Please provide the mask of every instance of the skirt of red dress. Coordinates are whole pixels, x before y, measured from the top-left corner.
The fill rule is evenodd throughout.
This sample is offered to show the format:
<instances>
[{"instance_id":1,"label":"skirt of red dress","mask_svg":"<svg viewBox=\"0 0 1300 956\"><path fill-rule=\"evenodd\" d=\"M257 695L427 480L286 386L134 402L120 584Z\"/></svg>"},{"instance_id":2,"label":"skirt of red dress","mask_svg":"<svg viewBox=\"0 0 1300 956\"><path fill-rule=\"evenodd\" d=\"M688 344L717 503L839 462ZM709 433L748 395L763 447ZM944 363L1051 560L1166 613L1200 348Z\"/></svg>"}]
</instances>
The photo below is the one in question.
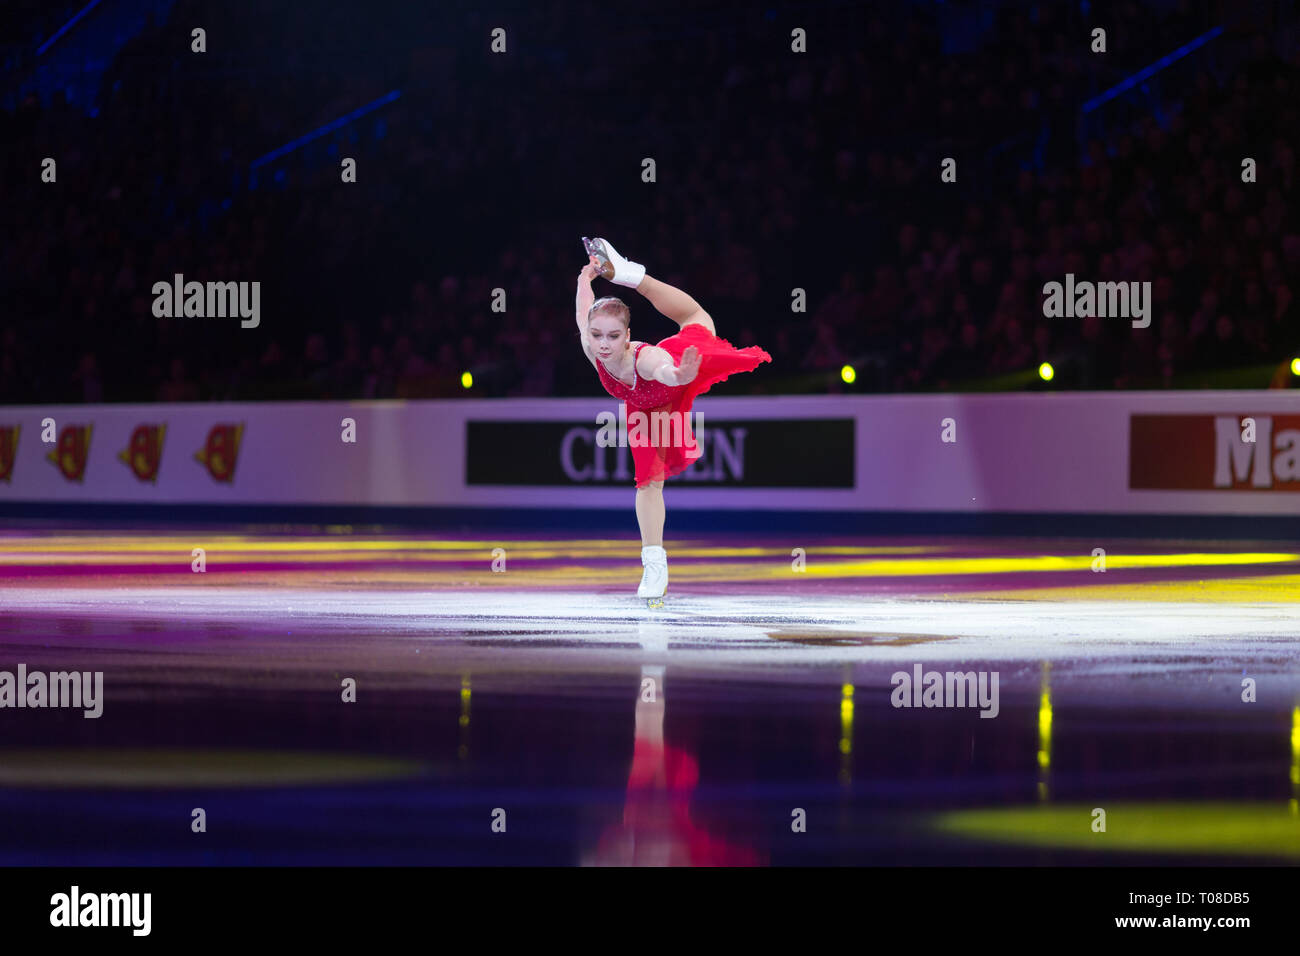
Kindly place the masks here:
<instances>
[{"instance_id":1,"label":"skirt of red dress","mask_svg":"<svg viewBox=\"0 0 1300 956\"><path fill-rule=\"evenodd\" d=\"M657 343L679 363L687 347L694 346L701 355L700 368L696 378L678 391L669 404L650 411L681 412L683 428L682 441L647 445L629 444L635 465L636 487L640 489L652 481L661 481L679 474L700 457L701 452L694 438L689 416L695 397L708 391L712 386L734 374L751 371L763 362L772 362L772 356L760 347L752 346L738 349L729 342L711 333L702 325L692 323L678 333Z\"/></svg>"}]
</instances>

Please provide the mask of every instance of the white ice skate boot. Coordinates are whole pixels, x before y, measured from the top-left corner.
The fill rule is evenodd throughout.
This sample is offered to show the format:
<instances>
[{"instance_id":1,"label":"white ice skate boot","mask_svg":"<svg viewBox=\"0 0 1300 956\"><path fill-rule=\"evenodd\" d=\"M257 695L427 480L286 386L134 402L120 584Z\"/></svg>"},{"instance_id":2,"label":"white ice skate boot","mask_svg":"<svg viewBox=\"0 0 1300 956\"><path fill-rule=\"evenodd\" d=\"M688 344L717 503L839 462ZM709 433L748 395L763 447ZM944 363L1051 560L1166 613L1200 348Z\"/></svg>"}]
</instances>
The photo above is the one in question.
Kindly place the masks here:
<instances>
[{"instance_id":1,"label":"white ice skate boot","mask_svg":"<svg viewBox=\"0 0 1300 956\"><path fill-rule=\"evenodd\" d=\"M668 581L668 576L666 552L662 546L646 546L642 548L643 577L637 592L638 597L647 599L649 607L662 607Z\"/></svg>"},{"instance_id":2,"label":"white ice skate boot","mask_svg":"<svg viewBox=\"0 0 1300 956\"><path fill-rule=\"evenodd\" d=\"M641 264L627 260L620 256L608 241L600 238L590 239L583 236L583 242L588 254L596 257L602 265L601 276L617 284L635 289L642 281L646 273L645 267Z\"/></svg>"}]
</instances>

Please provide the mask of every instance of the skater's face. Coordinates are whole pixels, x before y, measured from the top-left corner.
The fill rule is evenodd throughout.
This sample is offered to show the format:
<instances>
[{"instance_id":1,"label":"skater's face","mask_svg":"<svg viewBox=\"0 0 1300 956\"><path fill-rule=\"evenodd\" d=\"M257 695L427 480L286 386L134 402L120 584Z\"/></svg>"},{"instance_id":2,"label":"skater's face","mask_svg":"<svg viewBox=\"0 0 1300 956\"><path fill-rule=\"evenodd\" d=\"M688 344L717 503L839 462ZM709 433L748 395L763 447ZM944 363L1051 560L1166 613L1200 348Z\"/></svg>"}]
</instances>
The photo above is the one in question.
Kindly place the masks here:
<instances>
[{"instance_id":1,"label":"skater's face","mask_svg":"<svg viewBox=\"0 0 1300 956\"><path fill-rule=\"evenodd\" d=\"M593 351L603 359L611 359L616 357L626 349L630 333L621 320L609 315L598 314L589 320L588 333Z\"/></svg>"}]
</instances>

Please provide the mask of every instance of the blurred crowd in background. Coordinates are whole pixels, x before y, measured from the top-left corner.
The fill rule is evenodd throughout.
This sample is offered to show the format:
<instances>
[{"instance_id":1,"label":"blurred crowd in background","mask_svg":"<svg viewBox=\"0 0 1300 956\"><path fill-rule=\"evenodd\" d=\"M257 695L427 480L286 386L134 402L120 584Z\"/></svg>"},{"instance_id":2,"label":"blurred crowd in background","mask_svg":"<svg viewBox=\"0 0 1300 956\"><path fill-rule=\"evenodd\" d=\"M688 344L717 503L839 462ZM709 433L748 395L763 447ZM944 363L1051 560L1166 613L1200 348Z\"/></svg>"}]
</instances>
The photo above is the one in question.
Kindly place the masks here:
<instances>
[{"instance_id":1,"label":"blurred crowd in background","mask_svg":"<svg viewBox=\"0 0 1300 956\"><path fill-rule=\"evenodd\" d=\"M656 3L654 16L621 19L598 3L573 0L502 10L420 10L379 1L361 18L352 5L321 3L283 10L179 0L164 20L149 23L107 63L93 104L31 94L1 116L0 403L593 395L600 387L578 344L571 312L584 235L603 235L656 276L694 294L734 345L762 345L775 362L721 387L732 394L1029 388L1042 361L1058 368L1054 388L1266 386L1300 349L1297 327L1300 58L1282 23L1265 23L1249 5L1119 3L1088 16L1061 4L765 5ZM1095 281L1151 281L1154 305L1147 330L1120 319L1045 319L1041 288L1070 274ZM245 330L236 319L154 317L152 286L179 273L188 280L261 282L261 326ZM1226 31L1151 80L1093 110L1088 100L1222 22ZM620 295L632 309L632 337L653 342L676 330L638 294L597 280L597 294ZM259 157L396 89L400 97L274 160ZM1090 28L1105 21L1108 52L1091 52ZM790 52L790 29L807 29L808 53ZM193 26L206 28L208 53L190 52ZM495 26L506 27L507 54L488 50ZM341 183L339 162L356 158L357 183ZM39 181L43 158L57 160L57 182ZM943 158L956 158L956 183L939 181ZM1256 160L1255 183L1241 181L1243 158ZM793 289L805 290L806 312L791 311ZM655 159L655 182L642 182L643 158ZM505 312L493 312L494 289L505 290Z\"/></svg>"}]
</instances>

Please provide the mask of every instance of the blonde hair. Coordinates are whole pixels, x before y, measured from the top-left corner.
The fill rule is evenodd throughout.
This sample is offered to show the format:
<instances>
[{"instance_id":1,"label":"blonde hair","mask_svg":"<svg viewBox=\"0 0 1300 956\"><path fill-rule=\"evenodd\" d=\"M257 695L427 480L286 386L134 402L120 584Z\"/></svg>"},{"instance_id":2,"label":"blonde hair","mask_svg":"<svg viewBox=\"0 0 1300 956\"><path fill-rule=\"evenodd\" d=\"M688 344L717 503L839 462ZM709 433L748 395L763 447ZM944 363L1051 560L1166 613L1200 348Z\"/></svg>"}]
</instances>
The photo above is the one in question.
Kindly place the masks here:
<instances>
[{"instance_id":1,"label":"blonde hair","mask_svg":"<svg viewBox=\"0 0 1300 956\"><path fill-rule=\"evenodd\" d=\"M608 314L620 320L626 329L630 324L630 309L623 301L615 297L604 297L595 301L589 310L588 317L588 323L598 313Z\"/></svg>"}]
</instances>

